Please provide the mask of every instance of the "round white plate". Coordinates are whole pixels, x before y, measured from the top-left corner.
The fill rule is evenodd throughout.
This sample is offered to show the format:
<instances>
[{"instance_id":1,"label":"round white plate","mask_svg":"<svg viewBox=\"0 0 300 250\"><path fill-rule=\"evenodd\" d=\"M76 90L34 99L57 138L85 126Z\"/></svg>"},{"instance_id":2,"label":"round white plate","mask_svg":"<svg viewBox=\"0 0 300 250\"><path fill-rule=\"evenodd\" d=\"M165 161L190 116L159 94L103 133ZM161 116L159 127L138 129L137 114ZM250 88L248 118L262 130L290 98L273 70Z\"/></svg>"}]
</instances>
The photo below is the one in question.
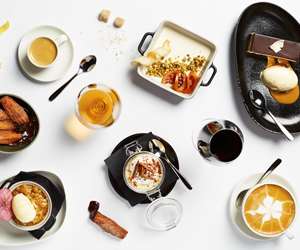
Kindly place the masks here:
<instances>
[{"instance_id":1,"label":"round white plate","mask_svg":"<svg viewBox=\"0 0 300 250\"><path fill-rule=\"evenodd\" d=\"M241 191L251 187L256 183L263 173L259 173L250 176L244 179L234 187L233 191L230 198L229 207L230 217L233 224L238 231L242 234L248 238L255 240L272 240L272 238L262 237L255 234L251 231L249 230L242 217L241 210L236 207L235 205L236 199L238 195ZM272 174L264 181L261 183L273 183L281 185L288 189L294 196L296 200L296 197L295 192L293 188L287 180L282 177L278 175Z\"/></svg>"},{"instance_id":2,"label":"round white plate","mask_svg":"<svg viewBox=\"0 0 300 250\"><path fill-rule=\"evenodd\" d=\"M66 214L66 200L61 209L56 217L56 221L53 227L39 240L35 238L30 234L28 232L19 230L14 227L6 222L0 222L0 246L22 246L41 242L52 237L56 233L57 233L62 226L64 222ZM63 184L59 177L52 173L44 171L36 171L36 173L40 174L48 178L54 183L59 186L64 190ZM0 184L1 185L3 181L1 181Z\"/></svg>"},{"instance_id":3,"label":"round white plate","mask_svg":"<svg viewBox=\"0 0 300 250\"><path fill-rule=\"evenodd\" d=\"M21 40L19 45L18 52L18 59L20 67L25 74L26 75L33 80L40 82L52 82L57 80L61 78L65 75L72 64L74 51L72 42L69 37L65 32L58 28L53 26L38 26L26 33ZM58 57L55 62L51 67L44 69L40 69L32 65L29 61L27 57L27 49L31 42L36 38L42 36L47 36L53 39L61 35L66 35L69 39L59 47L59 51Z\"/></svg>"}]
</instances>

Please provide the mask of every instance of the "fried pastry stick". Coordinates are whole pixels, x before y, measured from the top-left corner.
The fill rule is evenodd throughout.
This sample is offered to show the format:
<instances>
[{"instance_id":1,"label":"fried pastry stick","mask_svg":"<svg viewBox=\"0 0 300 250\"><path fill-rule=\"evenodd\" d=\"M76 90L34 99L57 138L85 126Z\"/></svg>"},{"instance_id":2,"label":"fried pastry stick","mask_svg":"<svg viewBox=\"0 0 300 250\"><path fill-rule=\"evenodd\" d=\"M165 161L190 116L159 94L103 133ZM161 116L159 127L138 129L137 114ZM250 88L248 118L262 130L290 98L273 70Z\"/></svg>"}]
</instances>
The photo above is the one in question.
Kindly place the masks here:
<instances>
[{"instance_id":1,"label":"fried pastry stick","mask_svg":"<svg viewBox=\"0 0 300 250\"><path fill-rule=\"evenodd\" d=\"M20 125L24 125L28 123L29 123L29 118L25 110L16 102L10 97L9 96L5 96L0 99L0 103L1 103L6 113L10 118L13 121L17 124Z\"/></svg>"},{"instance_id":2,"label":"fried pastry stick","mask_svg":"<svg viewBox=\"0 0 300 250\"><path fill-rule=\"evenodd\" d=\"M7 145L9 144L18 142L22 137L22 135L23 134L12 131L8 130L0 130L0 144L4 144Z\"/></svg>"},{"instance_id":3,"label":"fried pastry stick","mask_svg":"<svg viewBox=\"0 0 300 250\"><path fill-rule=\"evenodd\" d=\"M9 116L1 109L0 110L0 121L9 120L10 120Z\"/></svg>"},{"instance_id":4,"label":"fried pastry stick","mask_svg":"<svg viewBox=\"0 0 300 250\"><path fill-rule=\"evenodd\" d=\"M96 201L91 201L89 205L88 209L90 213L90 218L94 223L98 225L106 232L121 239L124 239L126 236L128 232L128 231L123 228L114 221L111 219L102 214L98 211L99 207L99 203Z\"/></svg>"},{"instance_id":5,"label":"fried pastry stick","mask_svg":"<svg viewBox=\"0 0 300 250\"><path fill-rule=\"evenodd\" d=\"M16 127L14 123L9 119L10 120L3 120L1 121L0 119L0 130L12 130L16 129Z\"/></svg>"}]
</instances>

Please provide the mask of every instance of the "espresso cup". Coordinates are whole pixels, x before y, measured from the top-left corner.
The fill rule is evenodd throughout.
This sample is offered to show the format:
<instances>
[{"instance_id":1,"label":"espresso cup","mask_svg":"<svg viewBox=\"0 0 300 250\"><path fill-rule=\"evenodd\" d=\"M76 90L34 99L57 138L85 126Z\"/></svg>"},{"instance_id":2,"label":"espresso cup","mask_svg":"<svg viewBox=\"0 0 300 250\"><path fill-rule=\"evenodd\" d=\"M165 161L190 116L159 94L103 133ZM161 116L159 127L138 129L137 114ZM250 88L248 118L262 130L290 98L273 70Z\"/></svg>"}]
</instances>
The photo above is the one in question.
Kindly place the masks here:
<instances>
[{"instance_id":1,"label":"espresso cup","mask_svg":"<svg viewBox=\"0 0 300 250\"><path fill-rule=\"evenodd\" d=\"M219 163L226 163L230 162L234 160L239 156L242 151L244 138L242 132L237 125L232 122L228 120L218 119L207 119L202 122L203 125L196 129L193 133L193 141L195 146L198 151L205 159Z\"/></svg>"},{"instance_id":2,"label":"espresso cup","mask_svg":"<svg viewBox=\"0 0 300 250\"><path fill-rule=\"evenodd\" d=\"M52 38L48 36L41 36L34 39L32 41L29 45L27 49L27 57L31 64L38 68L43 69L50 67L55 64L56 60L57 59L60 52L60 46L68 40L68 37L65 35L61 35L55 38Z\"/></svg>"},{"instance_id":3,"label":"espresso cup","mask_svg":"<svg viewBox=\"0 0 300 250\"><path fill-rule=\"evenodd\" d=\"M244 198L241 208L242 219L249 230L258 236L271 239L280 237L282 235L286 235L290 239L295 238L289 231L296 217L296 201L291 191L290 191L285 187L276 183L264 183L256 185L250 189L249 189ZM255 210L252 208L256 206ZM271 196L273 192L274 196Z\"/></svg>"}]
</instances>

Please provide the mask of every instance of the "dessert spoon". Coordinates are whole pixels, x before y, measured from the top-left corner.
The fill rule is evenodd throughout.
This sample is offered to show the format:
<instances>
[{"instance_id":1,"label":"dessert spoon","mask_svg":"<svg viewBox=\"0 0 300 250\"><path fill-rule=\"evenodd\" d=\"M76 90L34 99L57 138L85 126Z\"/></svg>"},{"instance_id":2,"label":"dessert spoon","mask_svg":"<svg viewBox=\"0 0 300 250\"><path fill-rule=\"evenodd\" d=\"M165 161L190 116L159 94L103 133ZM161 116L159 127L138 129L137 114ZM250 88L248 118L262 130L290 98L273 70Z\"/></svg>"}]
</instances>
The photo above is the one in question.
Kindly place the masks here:
<instances>
[{"instance_id":1,"label":"dessert spoon","mask_svg":"<svg viewBox=\"0 0 300 250\"><path fill-rule=\"evenodd\" d=\"M288 140L293 141L294 139L293 135L282 125L267 107L265 98L259 91L255 90L250 90L249 92L249 96L252 104L258 109L265 111L273 120L281 131L286 137Z\"/></svg>"},{"instance_id":2,"label":"dessert spoon","mask_svg":"<svg viewBox=\"0 0 300 250\"><path fill-rule=\"evenodd\" d=\"M89 72L95 67L97 59L96 58L94 55L90 55L86 57L82 59L82 60L80 63L79 68L76 74L64 84L59 88L49 97L49 101L51 102L52 101L68 86L74 78L83 73Z\"/></svg>"},{"instance_id":3,"label":"dessert spoon","mask_svg":"<svg viewBox=\"0 0 300 250\"><path fill-rule=\"evenodd\" d=\"M282 161L282 160L278 158L263 174L255 184L251 187L240 192L237 197L236 200L236 206L237 208L241 207L243 200L248 191L253 187L259 184L260 183L271 174L274 170Z\"/></svg>"},{"instance_id":4,"label":"dessert spoon","mask_svg":"<svg viewBox=\"0 0 300 250\"><path fill-rule=\"evenodd\" d=\"M151 152L158 155L160 157L164 159L169 165L175 174L184 184L187 188L191 190L192 188L192 187L186 179L173 164L169 159L166 153L166 150L164 144L160 141L156 139L153 139L149 141L149 147Z\"/></svg>"}]
</instances>

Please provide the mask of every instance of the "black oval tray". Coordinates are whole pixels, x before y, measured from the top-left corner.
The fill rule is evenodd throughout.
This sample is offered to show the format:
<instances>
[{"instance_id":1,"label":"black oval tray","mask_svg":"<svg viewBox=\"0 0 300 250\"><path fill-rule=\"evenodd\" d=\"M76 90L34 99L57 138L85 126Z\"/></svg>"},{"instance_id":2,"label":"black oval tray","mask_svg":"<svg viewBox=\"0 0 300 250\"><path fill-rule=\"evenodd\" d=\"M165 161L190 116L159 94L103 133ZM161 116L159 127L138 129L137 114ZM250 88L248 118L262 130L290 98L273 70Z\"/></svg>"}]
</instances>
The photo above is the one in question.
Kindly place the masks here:
<instances>
[{"instance_id":1,"label":"black oval tray","mask_svg":"<svg viewBox=\"0 0 300 250\"><path fill-rule=\"evenodd\" d=\"M300 25L290 14L280 7L270 3L257 3L247 7L240 17L235 33L236 63L238 72L239 82L238 82L246 109L253 120L267 130L271 132L279 133L280 131L274 122L266 115L252 106L248 93L251 88L261 91L267 100L267 105L270 110L286 127L292 133L300 132L300 99L293 104L289 105L280 104L273 99L270 94L268 89L264 86L260 79L260 72L265 68L266 62L266 58L249 55L246 51L248 43L249 35L253 32L293 41L300 42ZM292 65L300 80L300 63Z\"/></svg>"},{"instance_id":2,"label":"black oval tray","mask_svg":"<svg viewBox=\"0 0 300 250\"><path fill-rule=\"evenodd\" d=\"M155 135L153 135L155 139L156 138L162 141L164 144L166 148L166 153L167 151L170 160L174 165L178 170L179 168L179 163L177 155L175 151L171 145L168 142L161 138ZM112 154L127 144L133 141L142 136L146 135L146 133L138 133L130 136L124 139L120 142L117 145L113 150L111 154ZM116 182L116 181L108 169L108 174L111 184L114 189L122 198L127 199L117 183ZM167 185L162 184L161 188L161 192L162 196L167 196L172 190L175 187L177 180L172 183L166 186ZM150 202L145 196L145 200L140 204L145 204L150 203Z\"/></svg>"}]
</instances>

